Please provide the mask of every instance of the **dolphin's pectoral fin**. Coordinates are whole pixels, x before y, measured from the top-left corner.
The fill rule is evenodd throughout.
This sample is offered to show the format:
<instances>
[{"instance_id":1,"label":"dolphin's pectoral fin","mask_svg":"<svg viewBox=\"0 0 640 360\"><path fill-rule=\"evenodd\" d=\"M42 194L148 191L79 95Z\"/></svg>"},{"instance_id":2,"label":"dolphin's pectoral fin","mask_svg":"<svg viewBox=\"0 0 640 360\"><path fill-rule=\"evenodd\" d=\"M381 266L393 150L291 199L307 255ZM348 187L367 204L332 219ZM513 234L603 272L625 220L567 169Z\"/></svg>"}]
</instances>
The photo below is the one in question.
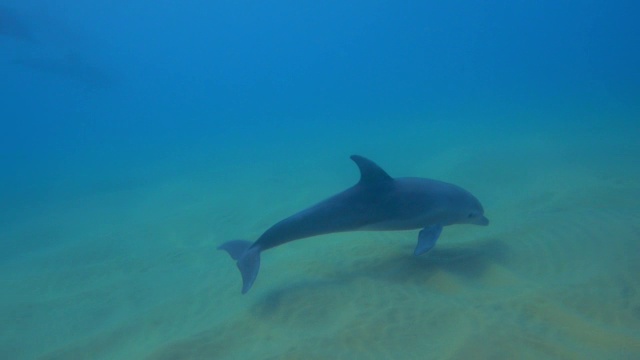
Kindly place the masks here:
<instances>
[{"instance_id":1,"label":"dolphin's pectoral fin","mask_svg":"<svg viewBox=\"0 0 640 360\"><path fill-rule=\"evenodd\" d=\"M435 245L442 231L443 227L442 225L434 225L423 228L419 233L418 242L414 251L414 255L418 256L427 252L432 249Z\"/></svg>"},{"instance_id":2,"label":"dolphin's pectoral fin","mask_svg":"<svg viewBox=\"0 0 640 360\"><path fill-rule=\"evenodd\" d=\"M244 294L249 291L255 281L256 278L259 271L260 263L260 251L259 247L251 247L252 243L250 241L240 240L234 240L225 243L218 247L218 249L227 251L232 258L236 261L237 266L241 273L243 282L242 293Z\"/></svg>"}]
</instances>

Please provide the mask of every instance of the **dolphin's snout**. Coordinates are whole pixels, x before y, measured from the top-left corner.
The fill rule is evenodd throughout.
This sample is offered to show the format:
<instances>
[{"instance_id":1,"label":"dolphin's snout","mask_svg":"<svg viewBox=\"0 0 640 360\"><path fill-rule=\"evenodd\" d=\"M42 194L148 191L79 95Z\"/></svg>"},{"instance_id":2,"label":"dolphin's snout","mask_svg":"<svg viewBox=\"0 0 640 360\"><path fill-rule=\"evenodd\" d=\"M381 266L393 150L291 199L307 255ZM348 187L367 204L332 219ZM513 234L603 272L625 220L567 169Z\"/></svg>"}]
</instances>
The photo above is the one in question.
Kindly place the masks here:
<instances>
[{"instance_id":1,"label":"dolphin's snout","mask_svg":"<svg viewBox=\"0 0 640 360\"><path fill-rule=\"evenodd\" d=\"M480 225L485 226L489 225L489 219L483 215L478 219L478 223L476 224Z\"/></svg>"}]
</instances>

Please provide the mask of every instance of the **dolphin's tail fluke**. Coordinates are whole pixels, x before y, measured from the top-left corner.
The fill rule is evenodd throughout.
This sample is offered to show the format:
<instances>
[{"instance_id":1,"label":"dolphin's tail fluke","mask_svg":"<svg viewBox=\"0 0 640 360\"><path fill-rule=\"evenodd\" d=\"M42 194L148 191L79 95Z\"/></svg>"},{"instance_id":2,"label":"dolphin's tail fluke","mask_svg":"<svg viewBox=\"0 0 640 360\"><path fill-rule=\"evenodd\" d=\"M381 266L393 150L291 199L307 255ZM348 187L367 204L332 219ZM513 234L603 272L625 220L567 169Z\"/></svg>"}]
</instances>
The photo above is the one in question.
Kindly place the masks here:
<instances>
[{"instance_id":1,"label":"dolphin's tail fluke","mask_svg":"<svg viewBox=\"0 0 640 360\"><path fill-rule=\"evenodd\" d=\"M260 265L260 249L257 247L251 247L252 243L250 241L242 240L233 240L223 244L218 247L219 250L225 250L236 262L237 266L241 273L243 282L242 294L246 294L252 286L258 274Z\"/></svg>"}]
</instances>

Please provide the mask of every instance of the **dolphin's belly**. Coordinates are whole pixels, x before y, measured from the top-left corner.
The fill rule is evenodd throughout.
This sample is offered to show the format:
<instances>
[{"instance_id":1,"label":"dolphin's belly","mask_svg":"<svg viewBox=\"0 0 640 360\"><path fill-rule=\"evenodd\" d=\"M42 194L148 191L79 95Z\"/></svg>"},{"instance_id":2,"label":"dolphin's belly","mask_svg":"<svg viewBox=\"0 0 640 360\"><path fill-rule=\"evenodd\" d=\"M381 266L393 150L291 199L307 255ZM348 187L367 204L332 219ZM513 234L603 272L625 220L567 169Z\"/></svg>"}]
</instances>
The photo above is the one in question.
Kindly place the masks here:
<instances>
[{"instance_id":1,"label":"dolphin's belly","mask_svg":"<svg viewBox=\"0 0 640 360\"><path fill-rule=\"evenodd\" d=\"M427 216L418 217L407 219L397 219L387 220L375 223L369 224L358 229L358 230L371 231L384 231L407 230L421 229L427 226L435 224L435 222Z\"/></svg>"}]
</instances>

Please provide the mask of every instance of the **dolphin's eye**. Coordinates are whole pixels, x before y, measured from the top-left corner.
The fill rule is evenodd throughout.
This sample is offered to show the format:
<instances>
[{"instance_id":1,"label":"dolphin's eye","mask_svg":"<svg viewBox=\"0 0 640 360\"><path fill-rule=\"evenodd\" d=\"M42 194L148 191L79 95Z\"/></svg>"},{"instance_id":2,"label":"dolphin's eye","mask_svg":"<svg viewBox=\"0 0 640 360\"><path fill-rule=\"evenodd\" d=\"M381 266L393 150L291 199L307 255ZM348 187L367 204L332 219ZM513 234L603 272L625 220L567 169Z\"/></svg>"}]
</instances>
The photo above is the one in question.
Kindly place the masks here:
<instances>
[{"instance_id":1,"label":"dolphin's eye","mask_svg":"<svg viewBox=\"0 0 640 360\"><path fill-rule=\"evenodd\" d=\"M474 217L474 213L469 213L468 216L468 218L470 218Z\"/></svg>"}]
</instances>

